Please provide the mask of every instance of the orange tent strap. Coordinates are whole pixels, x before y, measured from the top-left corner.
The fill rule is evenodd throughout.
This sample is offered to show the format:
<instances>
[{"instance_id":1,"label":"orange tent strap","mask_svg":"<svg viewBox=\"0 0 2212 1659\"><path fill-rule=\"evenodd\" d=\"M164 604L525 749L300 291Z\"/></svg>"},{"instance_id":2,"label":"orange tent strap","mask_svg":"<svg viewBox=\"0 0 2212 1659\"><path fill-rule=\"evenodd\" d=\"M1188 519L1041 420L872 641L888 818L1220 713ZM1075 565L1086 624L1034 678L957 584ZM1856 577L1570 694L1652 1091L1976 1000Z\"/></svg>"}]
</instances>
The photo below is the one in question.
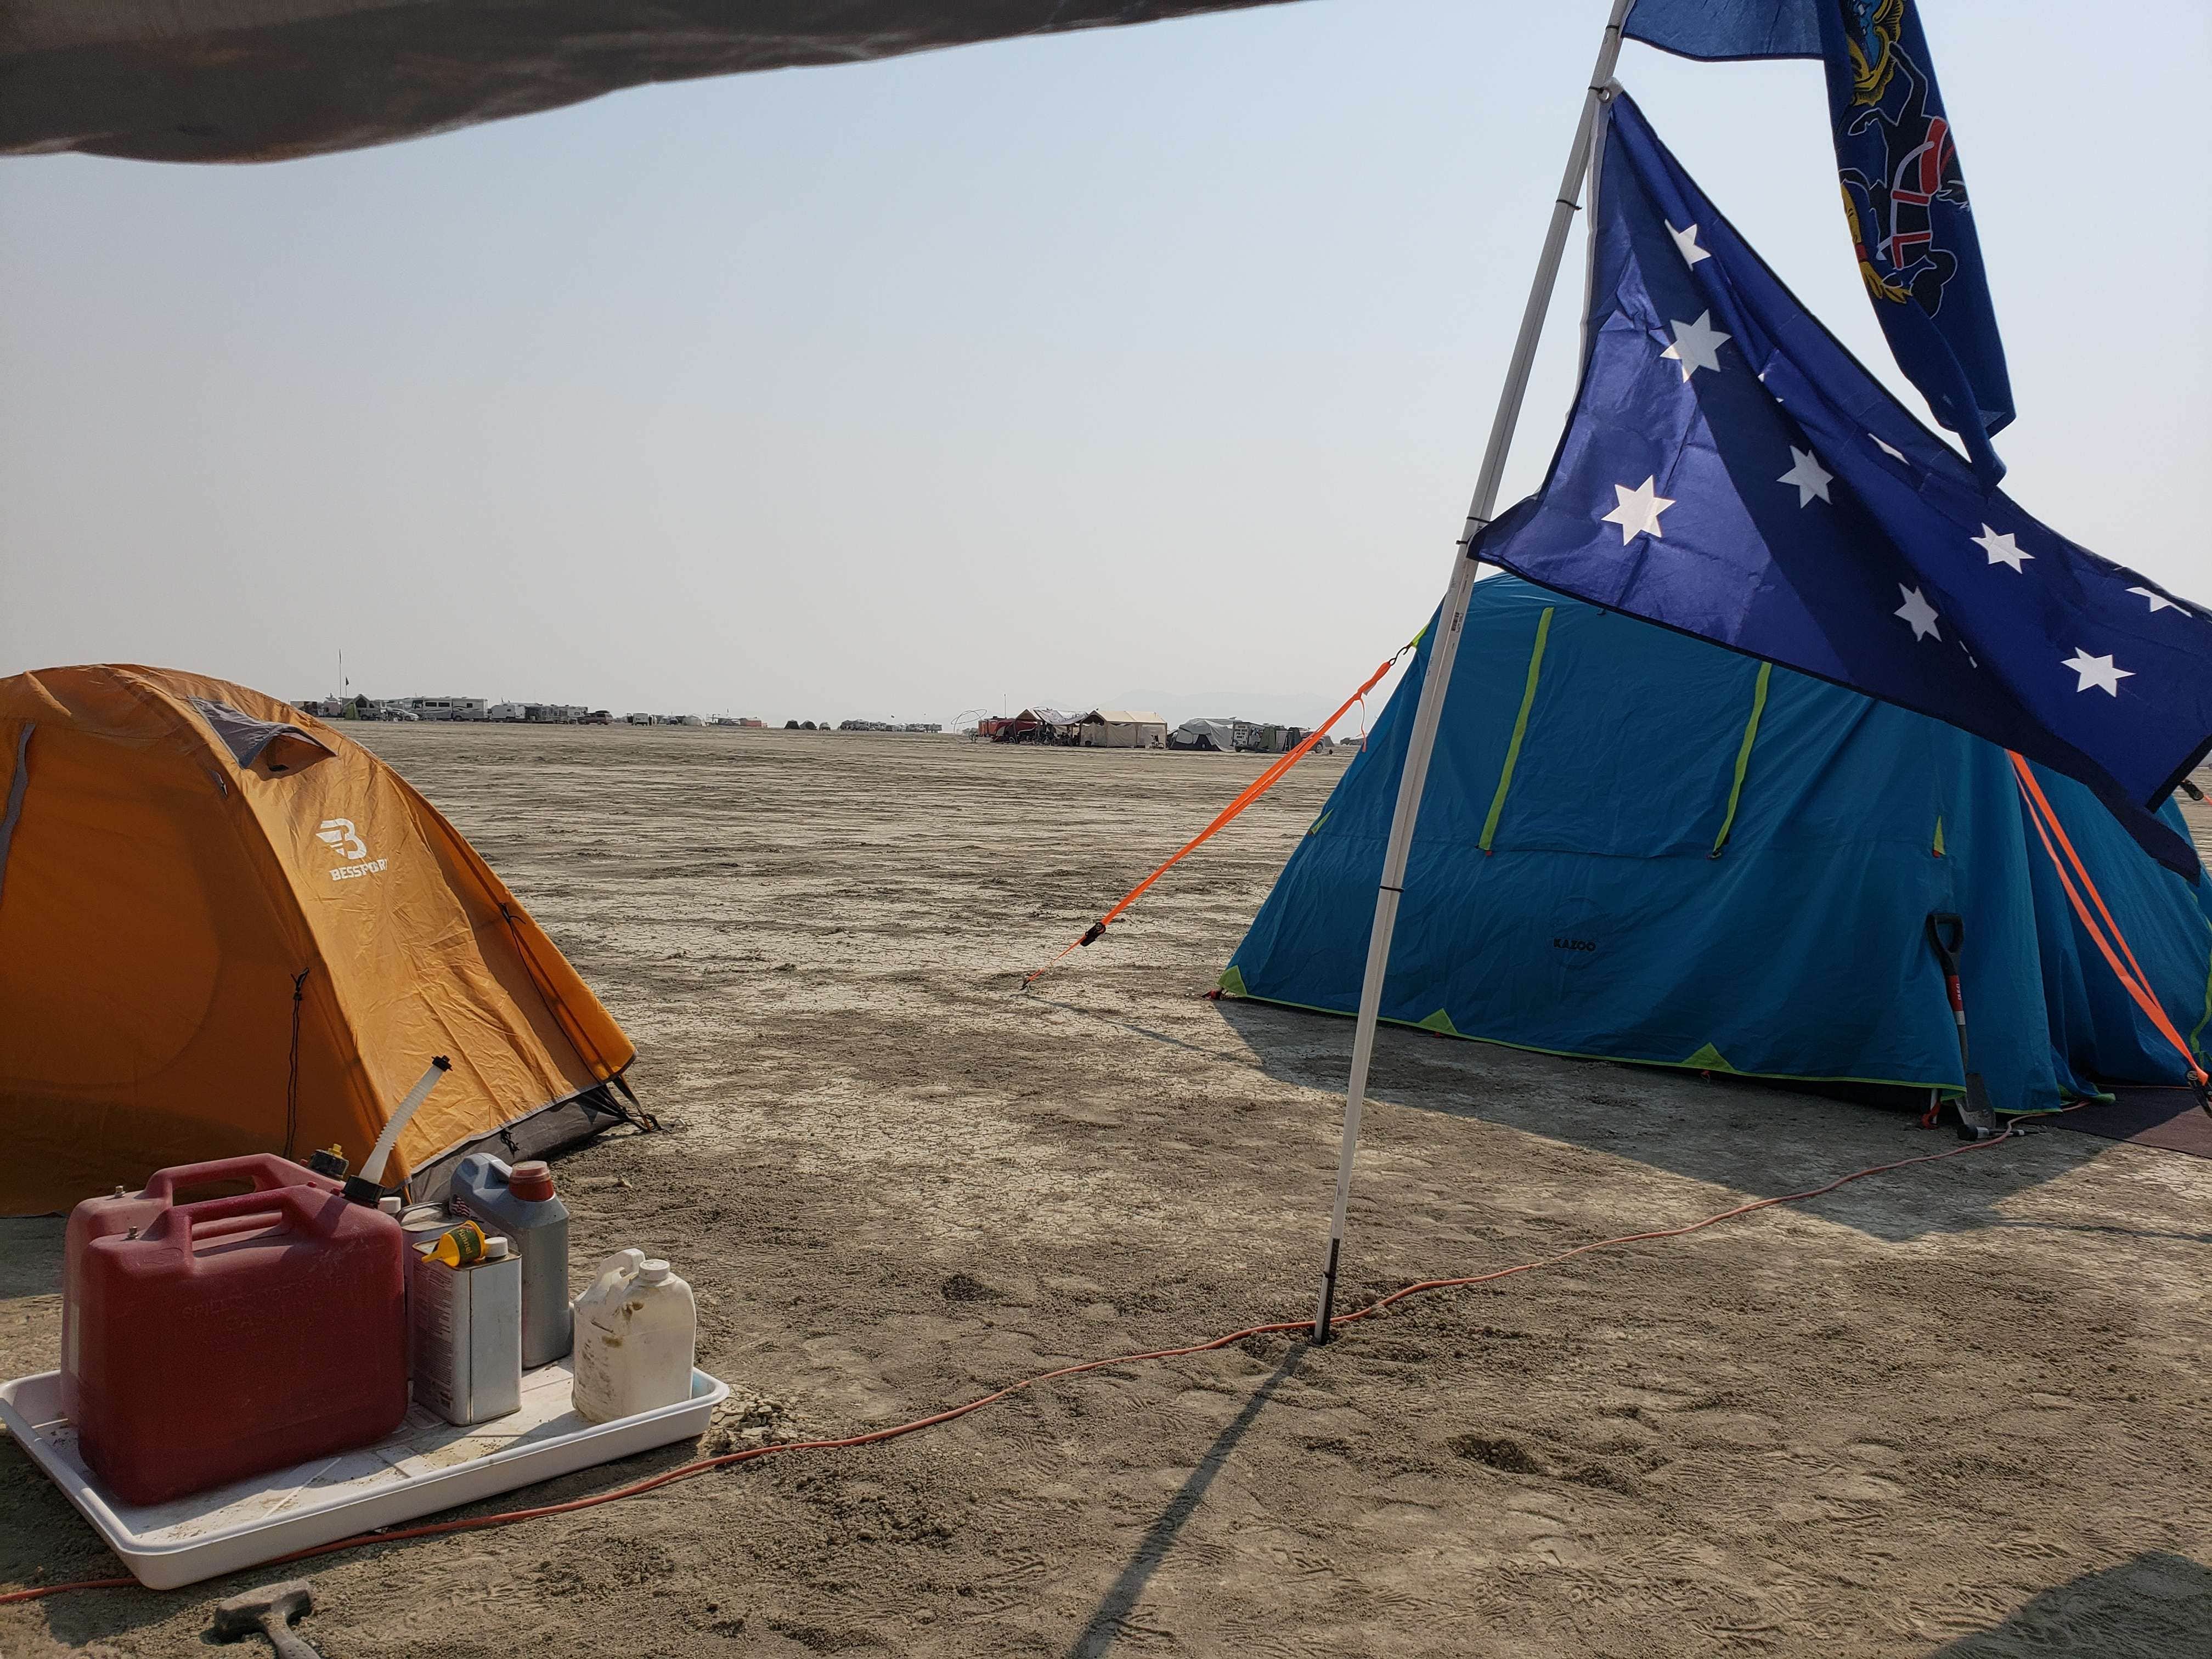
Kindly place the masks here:
<instances>
[{"instance_id":1,"label":"orange tent strap","mask_svg":"<svg viewBox=\"0 0 2212 1659\"><path fill-rule=\"evenodd\" d=\"M2023 758L2012 754L2017 782L2047 855L2052 863L2075 914L2122 986L2154 1024L2182 1056L2192 1081L2202 1087L2209 1079L2140 974L2132 953L2094 884ZM2080 879L2127 957L2126 966L2093 918L2052 839L2054 833L2066 851Z\"/></svg>"},{"instance_id":2,"label":"orange tent strap","mask_svg":"<svg viewBox=\"0 0 2212 1659\"><path fill-rule=\"evenodd\" d=\"M2029 794L2072 866L2138 981L2148 988L2149 977L2145 974L2087 871L2086 865L2064 830L2063 824L2023 757L2013 751L2008 751L2025 792Z\"/></svg>"},{"instance_id":3,"label":"orange tent strap","mask_svg":"<svg viewBox=\"0 0 2212 1659\"><path fill-rule=\"evenodd\" d=\"M1050 962L1024 978L1025 988L1078 949L1089 945L1168 871L1231 821L1272 787L1389 673L1406 651L1413 648L1410 644L1384 662L1323 722L1245 788L1204 828L1094 922L1085 934Z\"/></svg>"}]
</instances>

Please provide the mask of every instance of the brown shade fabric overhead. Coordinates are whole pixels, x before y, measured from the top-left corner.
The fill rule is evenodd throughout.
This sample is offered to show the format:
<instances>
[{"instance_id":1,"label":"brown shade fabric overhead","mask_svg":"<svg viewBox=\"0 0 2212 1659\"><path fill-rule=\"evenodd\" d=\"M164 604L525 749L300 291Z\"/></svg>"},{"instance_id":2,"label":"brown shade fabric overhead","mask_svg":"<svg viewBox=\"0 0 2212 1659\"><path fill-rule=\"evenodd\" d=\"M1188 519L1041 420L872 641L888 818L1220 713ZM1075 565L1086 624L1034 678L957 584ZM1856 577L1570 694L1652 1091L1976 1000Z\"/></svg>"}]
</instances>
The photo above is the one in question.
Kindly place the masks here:
<instances>
[{"instance_id":1,"label":"brown shade fabric overhead","mask_svg":"<svg viewBox=\"0 0 2212 1659\"><path fill-rule=\"evenodd\" d=\"M1145 22L1279 0L0 0L0 155L72 150L176 162L273 161L358 148L554 108L645 82L867 59L1024 34Z\"/></svg>"}]
</instances>

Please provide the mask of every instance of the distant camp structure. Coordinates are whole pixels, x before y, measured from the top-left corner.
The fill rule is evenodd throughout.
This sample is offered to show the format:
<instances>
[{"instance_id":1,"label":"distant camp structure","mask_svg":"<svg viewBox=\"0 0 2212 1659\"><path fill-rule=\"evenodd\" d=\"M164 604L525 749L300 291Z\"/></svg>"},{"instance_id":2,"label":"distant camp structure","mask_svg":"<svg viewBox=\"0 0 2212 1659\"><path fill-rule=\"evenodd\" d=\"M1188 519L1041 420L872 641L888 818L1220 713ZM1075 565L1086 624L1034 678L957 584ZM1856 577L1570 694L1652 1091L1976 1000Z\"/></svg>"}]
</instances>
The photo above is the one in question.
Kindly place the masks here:
<instances>
[{"instance_id":1,"label":"distant camp structure","mask_svg":"<svg viewBox=\"0 0 2212 1659\"><path fill-rule=\"evenodd\" d=\"M343 719L538 724L609 724L610 711L592 709L586 706L522 702L458 696L422 696L374 700L364 697L300 699L290 706L301 713L325 720Z\"/></svg>"},{"instance_id":2,"label":"distant camp structure","mask_svg":"<svg viewBox=\"0 0 2212 1659\"><path fill-rule=\"evenodd\" d=\"M1185 721L1168 735L1167 746L1174 750L1231 753L1237 751L1237 732L1244 722L1209 719L1193 719Z\"/></svg>"},{"instance_id":3,"label":"distant camp structure","mask_svg":"<svg viewBox=\"0 0 2212 1659\"><path fill-rule=\"evenodd\" d=\"M1000 740L1016 743L1034 743L1073 744L1079 741L1080 716L1048 708L1041 707L1025 709L1006 725Z\"/></svg>"},{"instance_id":4,"label":"distant camp structure","mask_svg":"<svg viewBox=\"0 0 2212 1659\"><path fill-rule=\"evenodd\" d=\"M1203 752L1284 754L1297 747L1309 734L1309 729L1293 726L1255 722L1237 719L1200 718L1187 720L1168 734L1167 745L1171 750ZM1334 740L1325 736L1314 745L1315 752L1328 752L1334 747Z\"/></svg>"},{"instance_id":5,"label":"distant camp structure","mask_svg":"<svg viewBox=\"0 0 2212 1659\"><path fill-rule=\"evenodd\" d=\"M142 1184L155 1170L264 1151L298 1158L335 1142L357 1165L433 1054L450 1055L453 1069L401 1134L386 1181L411 1176L421 1196L467 1151L488 1145L507 1160L535 1157L623 1116L633 1045L522 906L459 833L388 766L336 728L264 695L222 681L158 669L101 665L0 678L0 1214L64 1211L91 1194Z\"/></svg>"},{"instance_id":6,"label":"distant camp structure","mask_svg":"<svg viewBox=\"0 0 2212 1659\"><path fill-rule=\"evenodd\" d=\"M1963 984L1974 1060L1999 1110L2054 1109L2111 1083L2180 1084L2185 1061L2097 957L2023 798L2037 783L2094 879L2166 1016L2202 1058L2212 957L2212 881L2191 884L2152 861L2085 787L2035 768L2023 778L2004 750L1948 725L1509 577L1474 587L1412 851L1401 921L1380 1007L1386 1021L1543 1052L1809 1082L1957 1091L1963 1081L1957 1032L1929 927L1931 915L1964 918ZM1429 633L1382 717L1303 837L1220 980L1227 994L1349 1015L1358 1008L1378 882L1414 705L1429 665ZM2187 835L2171 799L2160 817Z\"/></svg>"},{"instance_id":7,"label":"distant camp structure","mask_svg":"<svg viewBox=\"0 0 2212 1659\"><path fill-rule=\"evenodd\" d=\"M617 716L606 710L576 705L525 702L453 696L372 699L361 697L302 699L290 705L301 713L326 720L351 719L391 721L431 721L609 726L612 725L710 726L762 730L767 723L759 718L657 714L642 711ZM871 726L866 729L919 729Z\"/></svg>"},{"instance_id":8,"label":"distant camp structure","mask_svg":"<svg viewBox=\"0 0 2212 1659\"><path fill-rule=\"evenodd\" d=\"M1012 716L982 716L973 728L970 734L979 740L1003 743L1075 746L1081 741L1081 717L1050 708L1038 707L1027 708Z\"/></svg>"},{"instance_id":9,"label":"distant camp structure","mask_svg":"<svg viewBox=\"0 0 2212 1659\"><path fill-rule=\"evenodd\" d=\"M1146 711L1093 709L1078 720L1079 745L1089 748L1131 749L1165 749L1168 726L1158 715Z\"/></svg>"},{"instance_id":10,"label":"distant camp structure","mask_svg":"<svg viewBox=\"0 0 2212 1659\"><path fill-rule=\"evenodd\" d=\"M979 740L1012 744L1124 749L1164 749L1186 752L1285 754L1310 735L1306 727L1224 718L1193 719L1170 730L1163 718L1149 711L1098 708L1079 715L1038 705L1011 716L987 716L978 720L971 734ZM1326 737L1314 747L1325 753L1334 744Z\"/></svg>"}]
</instances>

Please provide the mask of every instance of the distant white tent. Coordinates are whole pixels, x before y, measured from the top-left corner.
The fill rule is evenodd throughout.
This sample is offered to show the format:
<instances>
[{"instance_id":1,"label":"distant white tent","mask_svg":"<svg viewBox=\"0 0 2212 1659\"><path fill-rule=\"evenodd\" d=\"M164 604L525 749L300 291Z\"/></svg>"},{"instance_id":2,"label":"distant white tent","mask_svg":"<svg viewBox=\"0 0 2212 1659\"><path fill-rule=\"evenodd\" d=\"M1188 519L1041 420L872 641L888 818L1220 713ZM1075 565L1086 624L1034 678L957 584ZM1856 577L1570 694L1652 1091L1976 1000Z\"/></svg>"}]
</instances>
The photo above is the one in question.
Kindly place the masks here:
<instances>
[{"instance_id":1,"label":"distant white tent","mask_svg":"<svg viewBox=\"0 0 2212 1659\"><path fill-rule=\"evenodd\" d=\"M1176 750L1231 753L1236 750L1236 721L1199 718L1186 720L1167 737L1167 747Z\"/></svg>"}]
</instances>

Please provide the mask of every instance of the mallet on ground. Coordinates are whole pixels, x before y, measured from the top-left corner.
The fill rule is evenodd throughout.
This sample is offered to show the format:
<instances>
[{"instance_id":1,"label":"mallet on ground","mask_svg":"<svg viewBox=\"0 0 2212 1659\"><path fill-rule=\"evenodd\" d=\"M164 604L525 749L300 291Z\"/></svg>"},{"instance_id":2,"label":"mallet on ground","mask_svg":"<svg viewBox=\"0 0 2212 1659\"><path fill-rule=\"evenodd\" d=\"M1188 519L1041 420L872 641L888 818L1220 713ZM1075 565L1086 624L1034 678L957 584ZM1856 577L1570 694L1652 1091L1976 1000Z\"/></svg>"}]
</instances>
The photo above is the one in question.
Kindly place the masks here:
<instances>
[{"instance_id":1,"label":"mallet on ground","mask_svg":"<svg viewBox=\"0 0 2212 1659\"><path fill-rule=\"evenodd\" d=\"M217 1642L236 1642L258 1635L264 1637L280 1659L321 1659L318 1650L289 1627L312 1609L312 1589L307 1580L292 1580L272 1584L227 1600L217 1606L210 1633Z\"/></svg>"}]
</instances>

